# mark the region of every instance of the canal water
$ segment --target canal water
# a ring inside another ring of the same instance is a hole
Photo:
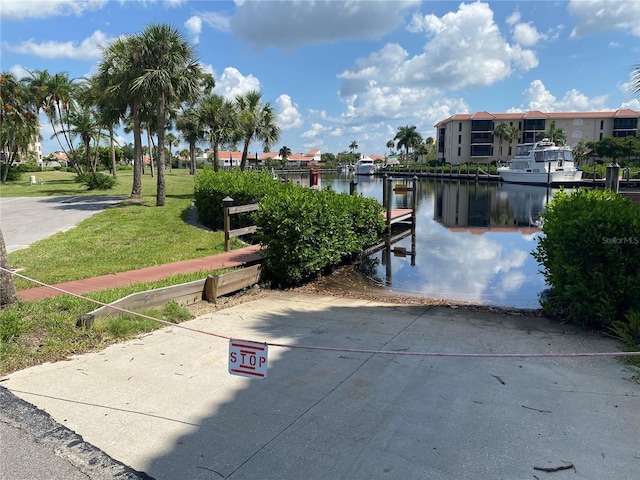
[[[537,238],[542,235],[540,214],[557,191],[542,187],[484,182],[421,179],[416,181],[416,223],[415,236],[410,235],[391,246],[373,254],[365,263],[367,276],[386,290],[407,295],[505,307],[532,309],[539,308],[539,296],[546,286],[538,264],[530,253],[537,247]],[[356,181],[357,192],[382,202],[384,178],[356,176],[345,174],[321,174],[319,180],[321,188],[330,187],[339,192],[349,191],[351,182]],[[393,195],[394,208],[410,208],[412,192],[405,195]],[[309,174],[287,177],[292,181],[309,185]],[[406,178],[396,178],[393,183],[408,183]]]

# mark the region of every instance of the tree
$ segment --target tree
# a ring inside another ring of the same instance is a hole
[[[169,132],[165,137],[166,144],[168,145],[169,157],[169,163],[171,169],[172,167],[172,148],[174,147],[178,147],[179,145],[179,141],[178,139],[173,133]]]
[[[566,135],[565,131],[561,128],[556,128],[555,121],[552,121],[549,128],[546,132],[542,132],[538,133],[537,138],[539,140],[546,138],[558,145],[566,145]]]
[[[397,148],[400,149],[405,148],[406,154],[406,161],[408,165],[409,159],[409,151],[417,147],[422,142],[422,138],[420,134],[416,131],[417,126],[400,126],[394,138],[397,142]]]
[[[501,161],[502,159],[502,153],[503,149],[502,146],[503,140],[509,138],[509,125],[505,122],[500,122],[495,128],[493,132],[495,136],[499,138],[499,151],[498,160]]]
[[[165,131],[167,120],[167,111],[176,108],[180,102],[187,101],[194,98],[198,95],[200,86],[204,78],[204,73],[201,66],[197,61],[194,49],[183,37],[179,30],[167,24],[151,24],[142,32],[140,43],[142,51],[140,60],[142,71],[141,75],[134,79],[132,91],[138,93],[149,92],[149,99],[155,107],[157,119],[157,185],[156,206],[165,206],[165,179],[164,175],[165,151]]]
[[[219,147],[224,144],[233,140],[237,136],[238,122],[238,116],[236,106],[233,102],[217,94],[209,94],[203,98],[199,107],[200,120],[213,150],[214,171],[219,171]]]
[[[8,257],[2,232],[0,229],[0,307],[10,306],[18,302],[18,298],[13,280],[13,276],[10,272],[10,266],[8,261]]]
[[[269,102],[262,104],[262,95],[259,91],[251,90],[244,94],[236,96],[236,103],[238,110],[238,139],[244,142],[240,168],[243,172],[246,167],[249,145],[251,141],[258,141],[262,142],[265,149],[270,148],[270,145],[278,141],[280,137],[281,130],[277,124],[275,112]]]
[[[284,146],[280,148],[279,153],[283,163],[286,163],[288,159],[291,154],[292,153],[290,148],[286,146]]]
[[[197,142],[203,139],[205,132],[202,123],[201,116],[194,106],[191,105],[184,108],[177,118],[176,125],[177,129],[180,131],[183,138],[189,145],[189,152],[188,156],[190,160],[190,169],[189,171],[190,175],[195,175],[196,171],[196,154]]]
[[[4,158],[4,169],[2,175],[2,182],[6,183],[10,169],[20,154],[25,155],[32,144],[38,138],[36,101],[24,81],[17,80],[15,76],[7,71],[0,75],[0,150]]]
[[[353,153],[358,149],[358,145],[356,141],[355,140],[351,142],[349,146],[350,151]]]
[[[133,89],[133,82],[141,73],[141,42],[139,36],[121,36],[112,42],[103,52],[103,56],[98,66],[98,71],[94,78],[96,88],[105,93],[102,101],[122,117],[128,110],[134,139],[133,148],[133,181],[131,198],[138,199],[142,198],[142,165],[141,110],[144,99],[144,92]]]
[[[386,147],[389,148],[389,152],[390,156],[392,154],[392,150],[395,146],[395,142],[393,140],[390,140],[386,143]]]

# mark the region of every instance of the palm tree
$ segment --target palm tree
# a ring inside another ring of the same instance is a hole
[[[181,102],[190,100],[197,96],[204,74],[201,66],[198,62],[193,48],[184,38],[180,31],[168,24],[151,24],[141,33],[141,66],[144,72],[133,80],[133,93],[149,92],[149,100],[155,105],[157,120],[157,185],[156,206],[165,206],[164,150],[165,146],[165,131],[167,120],[167,112],[176,107]]]
[[[565,131],[561,128],[556,128],[555,121],[552,121],[549,128],[546,132],[542,132],[538,133],[537,137],[538,141],[544,138],[548,138],[551,141],[559,145],[566,145],[566,135]]]
[[[244,94],[236,96],[236,103],[238,110],[238,138],[244,142],[243,150],[240,168],[243,172],[246,166],[249,145],[251,141],[261,141],[266,149],[270,148],[270,145],[278,141],[280,137],[280,127],[277,125],[275,113],[270,103],[262,104],[262,95],[259,91],[251,90]]]
[[[4,157],[5,166],[2,177],[2,182],[6,183],[9,171],[17,157],[22,153],[26,154],[29,148],[38,137],[37,118],[37,100],[32,94],[28,84],[24,79],[18,80],[11,72],[3,72],[0,76],[0,150]]]
[[[349,148],[353,154],[358,148],[358,145],[356,141],[355,140],[350,143]]]
[[[219,171],[219,147],[233,140],[237,133],[238,124],[238,117],[235,104],[230,100],[216,94],[208,94],[203,98],[199,107],[200,120],[204,129],[207,130],[207,136],[213,150],[213,155],[214,171]]]
[[[499,140],[499,151],[498,160],[501,161],[502,154],[503,150],[502,145],[503,141],[509,137],[509,133],[510,127],[506,122],[500,122],[494,129],[493,133]]]
[[[405,160],[408,165],[409,159],[409,151],[415,148],[422,142],[422,138],[420,134],[416,131],[417,126],[400,126],[394,138],[397,142],[397,148],[401,150],[404,146],[406,153],[406,158]]]
[[[285,146],[284,146],[280,148],[279,152],[282,162],[286,162],[289,157],[291,154],[291,150],[289,147]]]
[[[169,165],[170,171],[172,168],[172,148],[174,147],[178,147],[179,145],[179,139],[171,132],[170,132],[166,134],[165,139],[167,146],[168,144],[169,158]]]
[[[144,92],[138,90],[134,91],[133,86],[134,79],[141,75],[141,42],[139,36],[121,36],[110,44],[103,52],[103,56],[98,66],[98,71],[94,79],[97,88],[104,93],[103,101],[112,109],[122,116],[128,111],[130,116],[134,140],[133,171],[133,181],[131,198],[136,199],[142,198],[142,160],[141,119],[141,108],[144,101]]]
[[[393,147],[394,149],[395,143],[393,140],[390,140],[386,143],[386,147],[389,148],[389,153],[391,156],[392,152]]]
[[[187,106],[178,116],[176,122],[176,126],[179,132],[180,131],[183,138],[189,145],[190,171],[189,170],[190,175],[195,175],[196,171],[196,152],[197,142],[203,139],[205,132],[203,128],[200,115],[194,106]]]

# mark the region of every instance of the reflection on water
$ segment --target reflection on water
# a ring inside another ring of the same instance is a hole
[[[415,246],[410,235],[392,246],[399,255],[384,250],[371,255],[372,262],[367,262],[368,274],[377,278],[386,289],[400,293],[508,307],[539,308],[538,296],[546,288],[539,266],[530,253],[536,246],[536,239],[541,233],[540,213],[556,191],[541,187],[490,183],[452,182],[421,178],[417,183],[417,201]],[[357,192],[382,202],[383,179],[378,177],[357,177],[333,174],[321,176],[322,187],[329,186],[339,192],[348,191],[351,180],[357,179]],[[395,195],[394,208],[409,208],[411,200],[408,195]],[[308,180],[306,174],[294,180],[304,185]],[[402,255],[403,251],[415,251],[415,257],[408,255]],[[406,179],[398,179],[398,183],[406,183]]]

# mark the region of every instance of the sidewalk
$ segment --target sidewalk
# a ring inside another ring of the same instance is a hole
[[[55,285],[55,287],[78,295],[136,283],[150,282],[157,281],[175,274],[196,272],[203,270],[216,270],[235,267],[259,261],[262,257],[260,253],[260,245],[253,245],[216,255],[144,268],[137,270],[67,282]],[[49,287],[41,286],[18,291],[19,298],[24,301],[31,301],[59,295],[63,293]]]

